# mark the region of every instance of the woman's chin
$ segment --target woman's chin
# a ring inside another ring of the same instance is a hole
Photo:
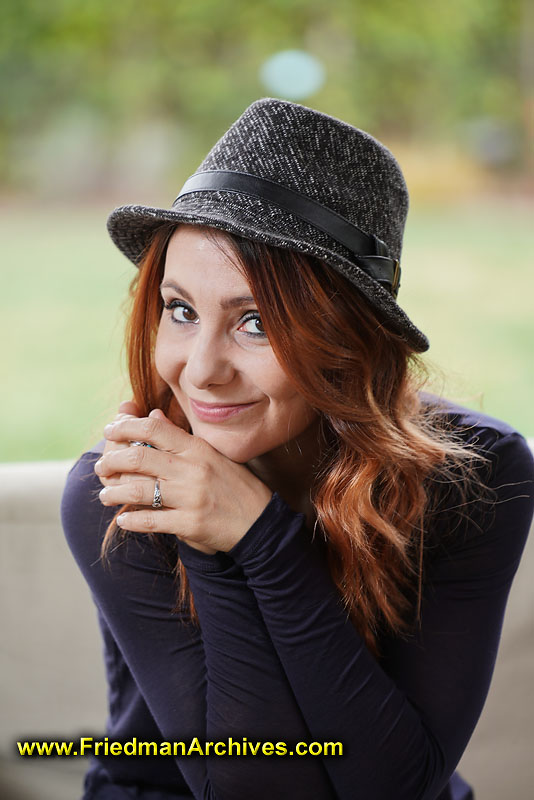
[[[229,437],[215,431],[197,430],[193,424],[191,433],[206,442],[217,451],[234,462],[244,464],[261,454],[258,447],[254,447],[252,443],[245,444],[239,434]]]

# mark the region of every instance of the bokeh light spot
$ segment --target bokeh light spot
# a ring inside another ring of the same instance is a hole
[[[277,53],[267,59],[260,68],[260,80],[267,89],[274,94],[295,100],[304,98],[316,92],[323,84],[325,80],[325,69],[319,60],[305,51],[297,50],[285,50]]]

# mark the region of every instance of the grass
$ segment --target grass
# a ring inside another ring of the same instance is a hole
[[[134,269],[109,241],[105,228],[106,208],[26,208],[4,208],[0,223],[4,259],[1,306],[4,388],[0,395],[0,410],[4,424],[0,447],[0,461],[39,460],[73,458],[101,437],[101,429],[129,393],[120,360],[123,322],[121,307]],[[532,347],[534,342],[533,281],[527,258],[534,245],[528,206],[494,200],[451,207],[416,207],[410,212],[404,249],[401,303],[414,322],[429,336],[432,345],[426,360],[436,371],[435,387],[451,397],[510,422],[526,435],[534,435],[532,404],[534,381]]]

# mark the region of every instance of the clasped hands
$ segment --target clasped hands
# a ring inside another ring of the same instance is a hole
[[[95,463],[95,471],[104,485],[100,493],[100,501],[107,506],[130,504],[137,506],[136,510],[125,512],[116,520],[122,529],[136,532],[173,534],[194,548],[210,554],[229,550],[241,539],[268,504],[273,492],[244,465],[232,461],[203,440],[178,427],[160,410],[152,411],[148,417],[139,417],[134,403],[121,403],[118,416],[103,430],[107,441],[103,456]],[[159,482],[163,506],[157,509],[152,508],[156,477]],[[129,446],[131,441],[145,442],[153,447]]]

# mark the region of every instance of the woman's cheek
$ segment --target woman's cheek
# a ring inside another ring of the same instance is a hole
[[[166,386],[172,389],[173,381],[173,377],[176,373],[175,365],[177,360],[172,358],[172,348],[167,348],[158,333],[154,355],[154,366],[160,378]],[[177,399],[173,390],[172,396],[167,413],[168,418],[176,425],[190,433],[192,432],[190,424],[184,411]]]
[[[168,385],[172,384],[174,371],[171,356],[170,347],[165,342],[162,334],[162,330],[160,325],[156,340],[154,356],[154,362],[156,370],[160,376]]]

